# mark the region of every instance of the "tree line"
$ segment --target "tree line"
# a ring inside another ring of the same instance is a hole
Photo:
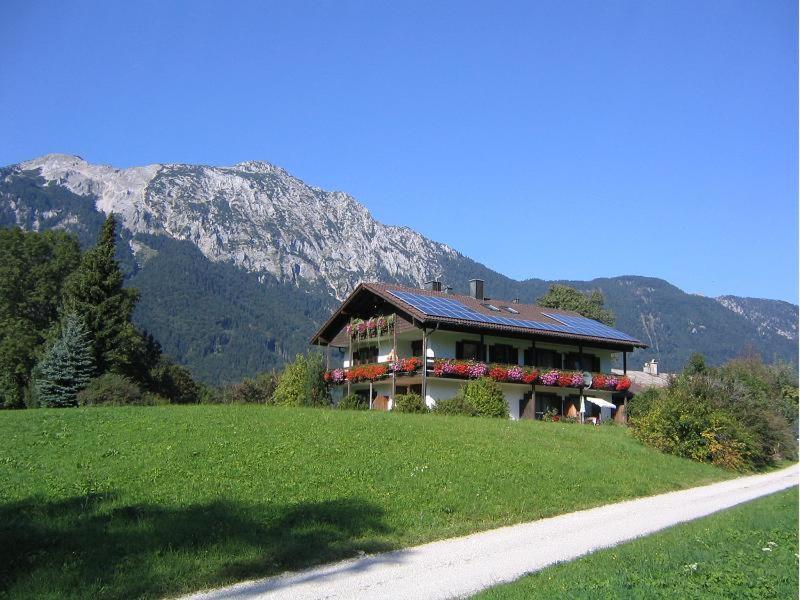
[[[103,390],[128,390],[130,403],[197,402],[202,391],[188,370],[170,360],[152,336],[134,326],[131,319],[138,299],[137,290],[123,287],[123,274],[116,259],[116,218],[109,214],[102,227],[96,245],[82,253],[76,236],[59,231],[25,232],[18,228],[0,229],[0,406],[7,408],[76,406],[79,402],[87,404],[105,403]]]

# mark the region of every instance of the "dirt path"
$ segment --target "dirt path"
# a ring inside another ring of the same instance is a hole
[[[570,560],[598,549],[611,546],[787,488],[798,485],[798,469],[796,465],[777,472],[740,478],[706,486],[618,503],[532,522],[427,544],[413,548],[336,563],[299,572],[240,584],[191,596],[193,600],[242,599],[413,599],[417,600],[465,597],[496,584],[508,582],[557,562]]]

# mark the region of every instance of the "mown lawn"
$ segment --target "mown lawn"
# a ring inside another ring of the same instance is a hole
[[[718,469],[659,453],[636,442],[621,428],[445,417],[251,406],[136,407],[0,412],[0,595],[19,597],[153,597],[177,594],[368,552],[381,551],[649,494],[713,482],[731,475]]]
[[[475,600],[550,599],[554,598],[589,599],[649,598],[660,599],[778,599],[795,600],[798,596],[798,489],[793,488],[623,545],[549,568],[511,584],[497,587],[475,596]]]

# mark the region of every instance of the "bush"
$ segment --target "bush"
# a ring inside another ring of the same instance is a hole
[[[114,373],[107,373],[90,381],[87,387],[77,394],[78,404],[84,406],[119,405],[144,405],[162,403],[155,394],[145,394],[137,384],[125,376]]]
[[[270,404],[274,402],[274,396],[278,383],[278,377],[273,373],[260,373],[254,378],[246,378],[242,382],[226,386],[219,395],[219,401],[228,404]]]
[[[428,408],[421,396],[417,394],[412,393],[408,394],[397,395],[394,399],[393,406],[393,410],[402,413],[428,413]]]
[[[168,398],[171,403],[180,404],[191,404],[200,402],[201,396],[201,388],[193,379],[188,369],[162,357],[158,364],[150,371],[151,389],[159,395]]]
[[[796,459],[797,389],[795,376],[782,365],[766,365],[758,359],[735,359],[718,368],[705,366],[702,370],[692,364],[666,388],[648,390],[634,397],[628,406],[629,423],[635,436],[644,442],[666,452],[736,470],[761,469],[774,464],[781,459]]]
[[[353,393],[345,396],[338,402],[336,408],[343,410],[368,410],[369,406],[368,399]]]
[[[477,416],[501,418],[509,418],[508,404],[505,399],[501,388],[499,384],[490,378],[485,377],[480,379],[467,382],[462,389],[462,395],[466,403],[473,407]]]
[[[437,401],[431,412],[438,415],[451,415],[476,416],[477,414],[474,406],[466,402],[462,396],[457,396],[450,399],[445,399]]]
[[[324,360],[321,354],[314,352],[310,352],[306,355],[298,354],[292,363],[287,364],[278,381],[273,398],[275,404],[290,406],[329,406],[331,402],[323,377],[325,372]]]
[[[688,397],[679,390],[660,390],[657,396],[651,399],[648,411],[630,420],[634,435],[643,442],[667,453],[676,455],[734,470],[742,470],[752,466],[752,458],[755,448],[754,439],[741,425],[723,411],[714,408],[705,400]]]

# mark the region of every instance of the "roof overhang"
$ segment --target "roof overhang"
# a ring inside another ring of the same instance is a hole
[[[310,340],[311,345],[328,345],[350,318],[353,308],[365,294],[369,294],[394,307],[399,314],[421,328],[442,329],[454,331],[468,331],[481,334],[548,341],[590,345],[615,351],[632,351],[638,348],[647,348],[647,345],[637,340],[628,341],[558,332],[500,325],[489,325],[485,323],[473,322],[428,315],[421,312],[392,294],[385,291],[381,287],[361,282],[324,324],[318,330]]]

